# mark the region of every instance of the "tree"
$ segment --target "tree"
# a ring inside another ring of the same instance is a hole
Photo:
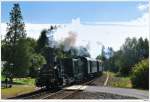
[[[144,57],[145,58],[149,58],[149,42],[147,38],[144,40],[144,46],[143,46],[145,50]]]
[[[12,77],[22,77],[27,75],[28,73],[28,68],[30,67],[31,63],[30,64],[31,52],[31,48],[28,43],[26,39],[20,39],[19,41],[18,39],[16,46],[15,44],[15,48],[18,49],[14,52],[16,53],[13,53],[13,57],[16,57],[12,59],[13,63],[9,63],[10,60],[8,60],[10,59],[6,60],[6,64],[3,66],[5,66],[4,69],[4,73],[10,73],[14,76]],[[10,47],[4,47],[3,49],[7,51],[6,53],[8,53],[9,56],[9,53],[8,51],[10,50],[6,49]],[[7,59],[7,57],[10,58],[12,57],[8,56],[5,56]]]
[[[149,89],[149,60],[147,59],[145,59],[141,61],[135,65],[132,69],[133,69],[132,72],[131,80],[133,85],[133,87],[144,88],[145,89]]]
[[[138,60],[140,61],[141,60],[149,57],[149,43],[148,39],[143,40],[143,38],[139,38],[138,41],[137,48],[137,52]]]
[[[21,10],[19,4],[14,4],[14,5],[10,13],[10,20],[8,24],[7,22],[7,32],[5,37],[3,41],[3,46],[2,44],[3,48],[2,55],[4,57],[2,57],[5,62],[6,60],[6,65],[3,66],[8,67],[5,69],[9,69],[9,73],[13,74],[13,76],[17,75],[17,73],[18,72],[19,72],[20,69],[25,68],[28,66],[28,63],[26,67],[24,66],[20,66],[22,65],[26,65],[22,63],[25,63],[23,62],[19,64],[18,64],[17,60],[18,61],[24,60],[26,59],[22,59],[27,57],[26,55],[28,54],[25,54],[26,50],[22,50],[27,48],[25,48],[26,44],[25,46],[23,38],[24,39],[26,39],[26,32],[24,26],[25,28],[25,25],[23,21],[23,18],[21,14]],[[17,55],[22,53],[23,54],[21,59],[19,60],[18,57],[20,55]],[[20,51],[25,51],[23,52],[18,52]],[[21,47],[17,47],[20,46],[21,43]],[[15,71],[17,71],[17,72],[13,73]],[[10,71],[11,68],[11,73]],[[21,49],[22,48],[24,49]],[[18,66],[19,65],[19,68]]]
[[[99,59],[103,61],[107,60],[106,59],[105,52],[105,48],[106,47],[102,46],[101,53],[98,57],[97,55],[97,59]]]
[[[108,58],[111,58],[113,56],[114,52],[112,47],[108,47],[107,50],[108,50],[107,53]]]
[[[29,70],[29,76],[32,77],[36,77],[38,73],[38,71],[44,63],[45,65],[46,63],[45,58],[40,54],[33,53],[32,55],[31,62],[32,64]]]
[[[38,40],[37,39],[37,44],[36,51],[39,53],[41,53],[46,46],[47,48],[49,41],[47,36],[47,32],[49,32],[45,29],[43,30],[42,30],[41,34]]]
[[[13,69],[14,76],[21,77],[27,76],[29,73],[29,69],[32,64],[31,62],[32,48],[33,47],[29,46],[29,41],[28,43],[27,39],[20,39],[18,42],[17,46],[16,44],[16,49],[17,49],[15,53],[14,52],[15,57],[14,64],[15,62],[14,67],[14,71]]]
[[[115,57],[112,56],[114,56],[114,52],[112,47],[108,47],[107,49],[108,50],[104,52],[106,53],[105,56],[106,56],[105,63],[105,70],[107,67],[107,70],[117,72],[117,70],[114,64],[115,62]]]
[[[2,50],[1,54],[2,52],[1,57],[2,61],[9,61],[11,58],[11,46],[7,44],[6,44],[4,40],[2,40],[1,43],[1,52]]]
[[[31,56],[30,60],[31,66],[30,64],[29,71],[29,76],[32,77],[36,77],[39,69],[39,67],[40,69],[42,65],[46,63],[45,59],[41,54],[36,52],[36,48],[37,44],[36,40],[31,38],[27,38],[26,41],[27,39],[28,47],[30,47],[30,54],[31,52],[30,58]]]
[[[149,54],[149,46],[148,41],[147,39],[143,40],[143,38],[135,39],[137,38],[128,38],[124,41],[126,42],[121,46],[120,50],[115,52],[111,58],[109,60],[109,64],[112,61],[114,63],[114,67],[113,64],[110,66],[113,66],[113,68],[111,67],[109,67],[109,69],[114,71],[114,68],[115,68],[117,72],[118,70],[120,74],[124,76],[126,76],[130,74],[134,65],[143,59],[148,58]],[[109,65],[108,63],[107,65]]]
[[[24,30],[25,25],[23,21],[23,18],[21,14],[21,10],[19,4],[14,4],[14,6],[11,11],[10,14],[10,21],[11,22],[7,23],[7,33],[5,37],[5,42],[8,44],[13,45],[11,46],[15,45],[20,38],[26,38],[26,33],[25,28]]]
[[[137,51],[136,49],[137,47],[138,42],[137,42],[136,38],[131,38],[133,39],[129,38],[128,38],[124,41],[126,42],[122,45],[121,49],[122,55],[121,54],[119,61],[120,59],[120,63],[119,70],[120,74],[125,76],[129,75],[131,71],[133,66],[134,66],[134,64],[138,62]]]
[[[123,50],[124,61],[127,62],[123,64],[125,65],[121,67],[123,68],[124,66],[124,71],[126,74],[127,76],[131,71],[133,66],[140,61],[146,58],[148,58],[149,54],[149,48],[148,41],[146,38],[144,41],[142,37],[137,40],[136,38],[129,39],[131,38],[127,38],[125,44],[123,46],[122,52]]]

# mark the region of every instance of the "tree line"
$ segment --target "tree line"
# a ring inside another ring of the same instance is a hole
[[[117,75],[124,76],[130,76],[132,80],[134,86],[137,86],[134,81],[137,79],[143,79],[143,80],[137,82],[138,84],[140,83],[141,85],[139,86],[143,86],[142,81],[145,82],[145,85],[148,86],[143,88],[148,88],[149,72],[149,66],[148,68],[149,62],[148,64],[149,56],[149,42],[147,38],[143,39],[141,36],[139,39],[132,37],[134,38],[130,38],[128,37],[118,51],[114,51],[113,48],[109,47],[108,47],[106,52],[105,50],[106,48],[104,47],[102,48],[101,55],[97,56],[97,58],[103,60],[104,64],[105,71],[106,70],[112,71],[114,72],[119,74]],[[141,75],[137,76],[134,74],[139,70],[141,71],[138,73],[142,73]],[[143,72],[142,72],[142,68],[145,71]],[[143,65],[143,63],[146,64],[148,65]],[[144,81],[145,79],[146,81],[146,82]],[[136,79],[134,79],[135,77]],[[133,77],[134,75],[134,78]]]

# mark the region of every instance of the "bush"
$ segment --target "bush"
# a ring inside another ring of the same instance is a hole
[[[138,88],[149,89],[149,61],[150,60],[146,59],[139,62],[139,63],[134,66],[132,72],[131,79],[133,86],[134,87]]]

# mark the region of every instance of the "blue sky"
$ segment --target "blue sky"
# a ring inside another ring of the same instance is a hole
[[[107,48],[108,47],[112,47],[115,51],[118,50],[125,41],[127,37],[133,38],[132,37],[140,38],[138,37],[148,38],[149,40],[149,17],[148,6],[149,8],[148,2],[133,2],[129,1],[131,2],[19,2],[24,20],[25,24],[25,28],[27,32],[27,36],[37,39],[38,39],[39,36],[41,31],[46,28],[47,29],[49,28],[51,24],[60,24],[61,28],[57,29],[57,30],[54,35],[55,40],[57,41],[61,41],[68,37],[70,32],[72,32],[76,34],[76,41],[74,46],[88,46],[90,54],[94,58],[100,53],[102,45],[103,45]],[[1,22],[2,20],[1,28],[2,40],[7,32],[6,27],[7,27],[6,23],[9,22],[9,13],[12,7],[14,2],[2,2],[1,5]]]
[[[88,22],[107,22],[124,21],[128,21],[136,18],[142,15],[142,14],[137,8],[138,5],[147,3],[148,2],[19,2],[20,6],[21,6],[22,14],[24,18],[24,21],[28,23],[44,23],[42,24],[49,23],[70,23],[73,18],[80,18],[81,22],[81,23]],[[3,2],[1,3],[2,11],[2,16],[1,18],[2,22],[8,22],[9,18],[9,13],[12,7],[14,2]]]

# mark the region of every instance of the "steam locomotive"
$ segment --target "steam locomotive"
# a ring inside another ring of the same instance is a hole
[[[36,86],[39,87],[46,87],[47,89],[54,88],[59,88],[64,86],[82,82],[83,80],[87,80],[91,78],[95,77],[101,73],[102,73],[103,70],[102,63],[100,60],[93,59],[86,57],[78,57],[74,58],[63,58],[55,60],[54,64],[52,65],[45,64],[40,70],[38,76],[36,80]]]

